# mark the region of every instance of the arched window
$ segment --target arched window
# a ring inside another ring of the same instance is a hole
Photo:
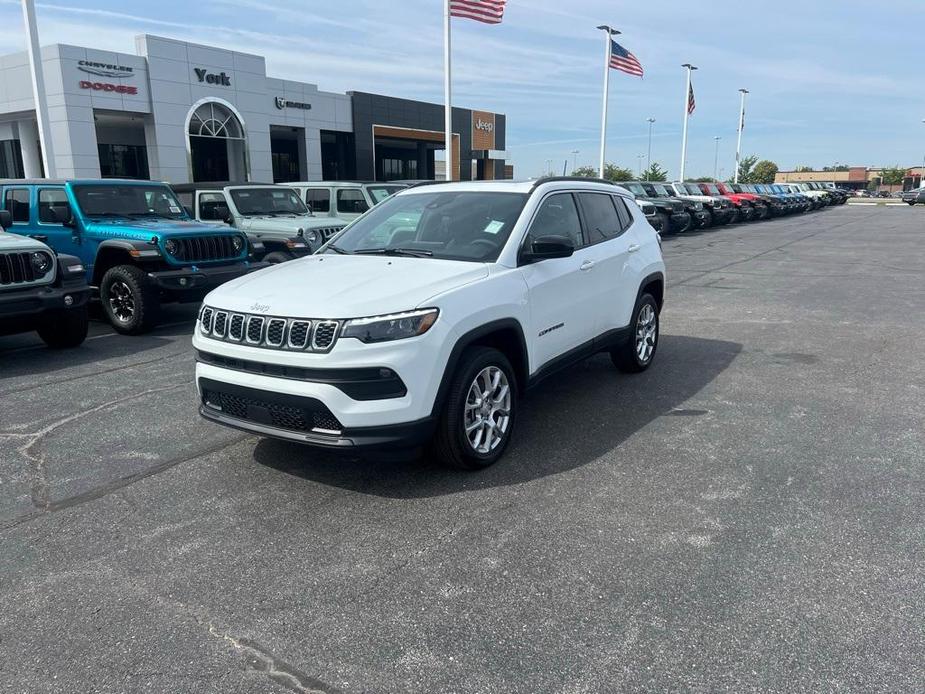
[[[234,114],[222,104],[214,102],[208,102],[199,106],[191,115],[189,127],[189,135],[194,136],[238,140],[244,140],[244,135],[242,125]]]

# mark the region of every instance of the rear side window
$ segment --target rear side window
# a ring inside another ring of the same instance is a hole
[[[29,223],[30,219],[30,191],[26,188],[17,188],[13,189],[7,189],[4,195],[4,208],[10,212],[14,223]]]
[[[38,206],[39,222],[46,224],[57,224],[59,218],[56,209],[66,213],[69,207],[67,196],[63,189],[40,189],[38,196]]]
[[[578,193],[589,237],[589,243],[594,244],[614,238],[620,234],[623,230],[611,195],[602,193]]]
[[[613,196],[613,202],[616,208],[622,229],[620,231],[625,231],[632,225],[633,219],[632,213],[623,199],[618,196]]]
[[[337,211],[350,214],[362,214],[368,210],[369,206],[362,191],[358,189],[343,189],[337,191]]]
[[[327,189],[307,189],[305,196],[305,202],[310,207],[313,212],[330,212],[330,191]]]

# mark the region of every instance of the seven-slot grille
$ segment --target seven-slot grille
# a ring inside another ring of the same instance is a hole
[[[182,262],[199,262],[234,259],[240,255],[234,248],[232,235],[217,235],[215,236],[197,236],[171,239],[177,244],[177,252],[172,256]]]
[[[237,313],[218,310],[205,305],[200,312],[199,328],[202,334],[210,338],[230,342],[235,342],[263,348],[297,351],[327,352],[334,346],[341,325],[340,321],[330,320],[289,319]]]
[[[328,241],[335,235],[341,231],[345,227],[340,226],[338,227],[326,227],[318,229],[317,230],[320,235],[322,241],[326,243]]]
[[[17,252],[0,254],[0,285],[7,285],[33,282],[36,280],[31,259],[31,252]]]

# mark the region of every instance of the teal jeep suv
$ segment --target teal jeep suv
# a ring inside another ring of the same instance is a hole
[[[9,211],[12,223],[8,231],[41,240],[57,252],[78,257],[86,268],[88,282],[98,293],[105,315],[118,332],[137,335],[157,324],[160,306],[166,302],[198,302],[209,291],[222,283],[268,265],[254,261],[247,237],[239,231],[215,227],[192,220],[166,184],[148,181],[104,179],[100,180],[0,180],[0,208]]]

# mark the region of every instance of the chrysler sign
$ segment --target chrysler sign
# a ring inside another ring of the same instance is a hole
[[[78,69],[86,73],[103,77],[119,79],[128,78],[134,76],[134,68],[122,66],[83,60],[78,61],[78,62]]]

